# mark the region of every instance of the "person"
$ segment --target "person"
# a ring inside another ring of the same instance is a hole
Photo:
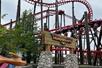
[[[0,63],[0,68],[7,68],[8,67],[8,63],[2,63],[1,65]]]
[[[16,54],[11,52],[10,54],[13,56],[9,58],[8,57],[0,56],[0,64],[6,63],[15,65],[16,66],[23,66],[27,64],[27,62],[21,59],[23,58],[20,57]],[[0,66],[0,68],[1,68],[1,67]]]
[[[11,64],[10,65],[9,63],[8,68],[15,68],[15,65]]]

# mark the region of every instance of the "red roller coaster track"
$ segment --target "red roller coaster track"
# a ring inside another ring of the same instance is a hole
[[[93,16],[93,12],[91,7],[89,3],[85,0],[61,0],[56,3],[42,3],[37,1],[39,0],[24,0],[27,2],[31,4],[35,4],[36,3],[41,4],[46,7],[51,7],[49,8],[55,7],[56,4],[60,6],[61,5],[62,5],[72,2],[78,2],[84,4],[88,10],[89,17],[92,22]]]
[[[94,20],[96,21],[92,21],[88,24],[92,26],[95,24],[95,23],[99,25],[99,27],[102,23],[102,20]],[[47,15],[43,16],[43,19],[49,16],[57,14],[56,13],[56,11],[54,10],[49,10],[49,15]],[[73,26],[72,25],[68,25],[68,26],[61,27],[62,30],[69,30],[73,29]],[[84,26],[81,21],[80,23],[79,21],[79,23],[74,26],[80,27],[83,27]],[[17,20],[10,22],[3,25],[4,26],[6,26],[10,24],[11,23],[15,23],[16,21]],[[39,12],[35,14],[35,17],[38,17],[41,13],[42,12]],[[59,29],[52,29],[49,31],[59,31]],[[40,17],[35,19],[37,20],[35,21],[38,21],[42,18]],[[44,10],[42,13],[47,13],[48,10]],[[68,18],[73,18],[71,16],[67,15]],[[58,13],[60,11],[59,9]],[[66,15],[65,13],[64,15]],[[61,30],[60,29],[60,31],[61,31]]]
[[[49,14],[46,14],[46,15],[42,17],[43,19],[49,16],[55,15],[56,14],[56,10],[45,10],[43,11],[42,12],[43,14],[49,12]],[[39,15],[41,15],[41,12],[36,12],[38,13],[34,14],[31,14],[35,16],[36,20],[37,21],[41,20],[41,18]],[[72,17],[64,13],[63,13],[65,16],[71,19],[72,19]],[[2,26],[5,26],[11,24],[9,23],[7,23]],[[15,23],[17,21],[12,21],[11,23]],[[61,11],[63,10],[59,10],[58,12],[60,15],[60,11]],[[77,20],[78,20],[78,19],[77,18]]]

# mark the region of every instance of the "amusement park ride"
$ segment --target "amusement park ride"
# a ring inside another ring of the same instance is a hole
[[[24,0],[27,2],[33,5],[34,5],[34,14],[33,14],[35,17],[41,15],[40,17],[35,20],[37,21],[41,20],[41,32],[40,32],[42,35],[42,44],[46,45],[48,47],[44,49],[46,49],[51,51],[55,51],[55,57],[58,57],[56,56],[58,52],[65,51],[65,52],[70,51],[72,54],[72,52],[77,54],[79,59],[79,63],[81,64],[98,65],[96,64],[102,65],[102,20],[93,20],[93,11],[90,4],[89,4],[87,0],[56,0],[56,2],[52,3],[47,3],[43,1],[45,0]],[[76,19],[74,13],[74,3],[77,2],[81,3],[86,6],[86,7],[88,11],[86,12],[84,12],[84,14],[81,20]],[[63,10],[58,10],[58,8],[59,6],[67,4],[68,3],[72,3],[72,17],[66,14],[65,14]],[[59,15],[61,16],[63,15],[65,17],[71,18],[73,23],[72,25],[65,25],[65,18],[64,21],[64,26],[59,26],[63,23],[59,23],[59,18],[58,20]],[[50,16],[53,16],[51,15],[55,15],[55,28],[51,29],[49,27],[50,22],[49,19],[50,21]],[[36,13],[36,8],[37,10],[36,6],[40,6],[41,7],[41,11]],[[14,23],[17,21],[12,21],[9,23],[7,23],[2,26],[6,26]],[[20,18],[19,15],[20,11],[20,7],[18,5],[18,18]],[[47,21],[44,27],[43,19],[46,19]],[[71,33],[71,37],[67,37],[67,35],[70,31]],[[94,50],[91,50],[91,45],[94,45]],[[48,8],[47,10],[43,10],[43,7],[47,7]],[[61,45],[59,46],[54,46],[54,47],[51,45]],[[49,9],[51,8],[55,8],[55,10]],[[87,62],[85,64],[85,60],[86,58]],[[48,13],[45,15],[43,14]],[[57,61],[54,62],[57,63]],[[64,36],[61,35],[63,34]],[[85,47],[86,45],[86,49]],[[101,29],[98,29],[99,28]]]

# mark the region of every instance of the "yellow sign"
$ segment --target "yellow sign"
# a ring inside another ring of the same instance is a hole
[[[77,40],[71,37],[62,36],[58,34],[51,34],[50,32],[46,31],[45,30],[42,34],[43,39],[43,43],[49,45],[53,45],[62,46],[63,45],[65,47],[74,48],[75,50],[76,46],[76,42]]]
[[[57,41],[65,42],[70,44],[73,40],[74,39],[64,36],[63,36],[56,34],[52,34],[52,39],[53,39]]]

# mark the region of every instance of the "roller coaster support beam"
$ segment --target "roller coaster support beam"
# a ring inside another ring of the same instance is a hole
[[[89,27],[88,22],[89,24],[89,20],[87,12],[84,13],[85,17],[85,23],[84,21],[85,26],[85,30],[86,38],[87,43],[86,41],[87,46],[87,50],[88,50],[87,54],[88,60],[88,64],[91,65],[91,56],[90,47],[89,34]]]
[[[47,22],[48,24],[47,25],[49,30],[50,26],[50,16],[47,17]],[[49,16],[49,7],[47,13]]]
[[[55,8],[56,10],[56,12],[55,21],[56,19],[55,24],[55,28],[59,28],[59,23],[58,12],[58,4],[54,5],[56,6]],[[56,0],[56,3],[58,3],[58,0]]]
[[[72,31],[75,33],[71,33],[75,35],[71,35],[75,37],[76,37],[76,34],[77,32],[75,28],[76,20],[74,10],[74,1],[72,1],[72,21],[74,30]]]
[[[34,7],[33,14],[34,22],[35,20],[35,15],[37,3],[35,1]],[[38,1],[39,3],[39,0]]]
[[[56,12],[55,19],[55,28],[59,28],[59,24],[58,17],[58,4],[55,5]],[[55,64],[58,64],[58,59],[57,61],[58,57],[58,51],[55,51]],[[56,0],[56,4],[58,2],[58,0]],[[56,47],[55,46],[55,48],[56,48]]]
[[[98,47],[102,47],[102,46],[99,45],[101,45],[102,35],[102,26],[101,24],[100,35],[99,33],[98,45],[97,47],[100,48]]]
[[[10,22],[10,27],[8,28],[12,29],[12,18]]]
[[[0,1],[0,25],[1,23],[1,0]]]
[[[101,23],[100,35],[99,34],[99,38],[98,42],[99,40],[98,45],[101,47],[102,47],[102,42],[101,43],[102,37],[102,25]],[[100,57],[100,65],[102,65],[102,57]],[[100,45],[101,45],[101,46],[100,46]]]
[[[83,64],[83,57],[82,44],[82,32],[80,27],[79,34],[79,46],[80,50],[79,48],[80,56],[80,64]]]
[[[43,18],[42,20],[43,16],[43,5],[41,4],[41,27],[41,31],[43,31]],[[41,3],[44,3],[43,2],[43,0],[41,0]]]
[[[97,51],[100,51],[100,47],[102,47],[102,46],[99,45],[102,45],[101,43],[102,35],[102,24],[101,26],[100,33],[98,39],[97,40],[98,42],[97,47]],[[98,53],[96,53],[95,60],[94,61],[94,65],[96,65],[98,57]],[[100,65],[102,65],[102,58],[100,56]]]
[[[16,25],[18,20],[19,22],[20,20],[20,14],[21,4],[21,0],[18,0],[17,11],[16,20]]]

